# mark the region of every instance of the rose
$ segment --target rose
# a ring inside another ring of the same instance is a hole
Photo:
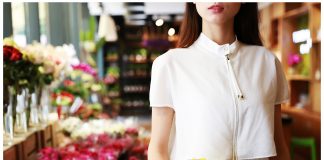
[[[4,47],[3,45],[3,52],[4,60],[8,60],[8,59],[12,61],[18,61],[22,59],[22,54],[19,50],[14,47],[5,45]]]
[[[10,59],[10,60],[15,61],[21,60],[22,58],[22,53],[18,50],[16,48],[13,48],[12,52],[13,51],[11,56]]]
[[[9,46],[3,46],[3,56],[4,60],[6,60],[10,59],[11,54],[12,50],[13,47]]]

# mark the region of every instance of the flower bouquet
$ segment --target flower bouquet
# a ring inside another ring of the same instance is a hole
[[[5,125],[5,129],[9,129],[6,132],[10,130],[13,131],[14,129],[10,129],[12,125],[15,124],[15,133],[20,133],[18,134],[27,132],[27,116],[26,111],[29,105],[30,99],[29,94],[30,92],[34,91],[36,85],[38,85],[38,81],[42,76],[38,69],[41,66],[31,62],[26,55],[23,49],[16,45],[14,41],[10,38],[5,38],[3,48],[3,56],[4,64],[3,68],[4,80],[4,101]],[[6,124],[11,122],[12,124]]]

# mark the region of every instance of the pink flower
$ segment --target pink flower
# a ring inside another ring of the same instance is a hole
[[[89,65],[85,63],[81,63],[77,65],[72,65],[72,68],[75,70],[80,70],[93,76],[96,76],[97,74],[96,70],[94,69]]]
[[[294,53],[290,53],[288,56],[288,64],[289,66],[293,66],[296,65],[302,61],[302,57],[298,54]]]
[[[44,160],[54,160],[58,159],[67,160],[111,160],[118,160],[123,152],[129,156],[125,159],[132,160],[146,159],[147,155],[147,145],[140,140],[129,135],[121,135],[116,137],[112,137],[108,134],[94,134],[87,137],[86,139],[73,142],[59,149],[54,149],[49,147],[42,149],[39,155],[39,159]],[[128,131],[132,133],[136,130],[132,129]]]
[[[41,160],[57,160],[58,158],[58,154],[59,154],[57,150],[53,148],[50,147],[46,147],[44,148],[39,152],[38,159]]]
[[[103,147],[99,150],[98,155],[98,159],[101,160],[108,160],[106,159],[113,160],[117,160],[120,154],[121,153],[117,151],[110,147]]]

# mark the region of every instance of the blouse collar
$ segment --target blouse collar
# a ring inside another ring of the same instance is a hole
[[[236,52],[236,51],[238,48],[240,43],[239,42],[237,38],[237,36],[235,36],[235,40],[233,43],[229,44],[229,43],[221,45],[218,44],[209,38],[203,33],[201,32],[198,38],[195,43],[196,44],[202,47],[210,52],[214,53],[215,54],[224,56],[227,54],[237,53]]]

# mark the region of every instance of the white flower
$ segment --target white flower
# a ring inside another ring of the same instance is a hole
[[[133,127],[137,126],[137,120],[135,119],[129,118],[121,120],[120,119],[116,120],[106,119],[96,119],[90,120],[87,122],[81,121],[79,118],[75,117],[69,117],[69,118],[63,121],[62,122],[60,126],[66,131],[70,132],[71,134],[71,138],[74,139],[84,139],[90,135],[93,134],[100,134],[104,133],[111,134],[124,134],[127,128],[129,127]],[[141,137],[145,137],[149,136],[149,133],[145,132],[143,128],[139,128],[139,133]],[[142,136],[141,135],[142,133],[144,135]]]
[[[74,131],[74,130],[79,127],[84,123],[79,119],[81,118],[75,117],[70,117],[68,118],[64,120],[63,120],[59,123],[61,128],[66,131],[70,133]]]

